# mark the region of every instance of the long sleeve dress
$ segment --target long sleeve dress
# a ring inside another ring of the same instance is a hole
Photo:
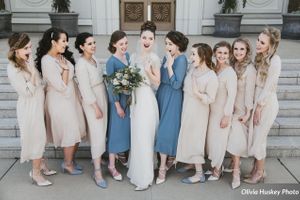
[[[130,147],[130,109],[128,105],[126,109],[126,104],[129,96],[124,94],[113,94],[113,88],[110,83],[107,88],[108,92],[109,100],[109,111],[108,132],[108,136],[107,149],[109,153],[118,153],[127,151]],[[112,55],[108,60],[106,64],[106,71],[108,76],[123,68],[127,66],[124,63],[114,56]],[[121,105],[125,112],[125,118],[120,118],[118,114],[115,106],[115,102],[120,102]],[[128,53],[126,53],[127,62],[129,63],[130,58]]]
[[[92,58],[96,61],[96,65],[93,65],[84,58],[82,57],[78,59],[76,66],[76,76],[78,80],[80,92],[83,100],[82,104],[85,114],[87,121],[89,137],[91,148],[92,159],[100,158],[105,151],[106,138],[107,122],[107,111],[108,113],[107,104],[107,98],[106,89],[103,80],[103,71],[100,65],[95,57]],[[95,102],[102,111],[103,117],[99,119],[96,119],[95,109],[92,107]]]
[[[53,141],[55,147],[68,147],[73,146],[77,143],[81,142],[81,139],[86,136],[86,130],[85,121],[82,108],[77,94],[75,88],[75,83],[73,79],[74,73],[74,67],[68,60],[67,62],[69,69],[69,77],[68,84],[65,84],[61,77],[62,69],[59,64],[57,59],[49,55],[42,56],[42,72],[43,76],[47,83],[46,101],[45,106],[48,117],[46,121],[47,130],[48,134],[50,131]]]
[[[280,74],[281,68],[281,60],[278,55],[274,55],[270,61],[270,65],[265,82],[262,77],[266,75],[259,68],[257,72],[255,92],[255,102],[254,106],[253,111],[255,111],[257,104],[262,105],[261,117],[259,125],[253,125],[253,114],[249,126],[248,149],[249,156],[254,156],[258,160],[265,159],[266,155],[267,136],[275,119],[277,115],[279,110],[279,106],[276,91]]]
[[[174,73],[170,78],[169,76],[167,67],[165,66],[166,62],[166,58],[164,57],[161,69],[161,83],[156,94],[159,110],[160,120],[155,143],[155,151],[171,156],[176,156],[177,145],[178,141],[178,137],[180,129],[182,107],[183,95],[183,82],[185,77],[188,64],[186,56],[182,54],[175,58],[172,68]]]
[[[145,188],[152,184],[154,176],[154,143],[156,131],[158,126],[159,118],[159,114],[158,107],[154,92],[151,87],[151,83],[149,78],[146,73],[144,68],[150,59],[151,63],[151,67],[159,69],[160,67],[160,60],[158,56],[154,53],[150,53],[146,56],[144,58],[134,53],[131,57],[131,65],[134,65],[141,69],[140,73],[145,79],[141,86],[137,88],[134,93],[136,100],[131,107],[131,144],[129,160],[129,169],[127,175],[130,179],[130,182],[137,186]]]
[[[237,91],[234,107],[234,111],[233,115],[231,128],[229,134],[227,149],[227,151],[233,155],[247,157],[248,153],[248,123],[245,124],[241,123],[238,119],[246,114],[247,110],[253,110],[254,100],[255,83],[256,77],[256,70],[253,64],[249,64],[246,68],[245,72],[238,78]]]
[[[219,85],[216,97],[215,102],[210,105],[210,113],[208,129],[207,136],[207,149],[208,157],[211,161],[211,166],[220,169],[226,152],[229,132],[231,124],[231,119],[229,125],[225,128],[220,128],[221,121],[224,116],[228,116],[232,117],[234,104],[237,90],[237,77],[235,72],[231,67],[227,67],[218,74]]]
[[[7,67],[7,72],[9,80],[11,84],[16,91],[18,95],[17,108],[17,116],[18,122],[20,129],[20,135],[21,149],[20,162],[22,163],[25,161],[42,158],[46,143],[46,133],[44,117],[44,102],[45,98],[43,86],[38,71],[34,68],[36,71],[36,85],[33,85],[30,80],[30,74],[24,71],[21,71],[15,67],[13,63],[9,63]]]
[[[202,72],[199,71],[192,66],[185,79],[184,84],[184,96],[180,130],[177,149],[176,161],[187,163],[194,163],[201,164],[205,163],[204,155],[206,136],[208,122],[210,109],[209,110],[209,105],[214,102],[216,94],[218,87],[218,79],[214,71],[209,70]],[[197,90],[201,93],[201,99],[193,93],[193,78],[195,78]]]

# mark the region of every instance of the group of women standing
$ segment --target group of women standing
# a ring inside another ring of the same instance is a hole
[[[266,156],[266,138],[278,111],[276,88],[281,68],[279,56],[275,54],[280,38],[280,31],[271,27],[266,28],[257,39],[255,63],[251,62],[251,50],[249,41],[244,38],[237,38],[232,45],[223,41],[216,44],[213,49],[207,43],[192,44],[190,60],[192,64],[189,68],[185,54],[188,44],[188,37],[177,31],[170,31],[165,38],[166,54],[161,65],[160,58],[154,53],[156,25],[148,20],[142,26],[136,52],[130,56],[127,51],[128,43],[126,33],[116,30],[111,36],[108,49],[112,54],[105,65],[108,76],[129,65],[136,66],[144,80],[140,87],[135,89],[133,102],[128,106],[128,94],[114,94],[112,84],[104,85],[103,71],[94,55],[96,48],[95,40],[90,33],[80,33],[76,38],[75,47],[81,55],[76,64],[68,47],[68,34],[59,28],[50,28],[44,34],[37,49],[37,57],[34,64],[31,54],[31,41],[26,33],[14,33],[9,40],[10,51],[8,57],[10,61],[7,69],[9,79],[19,95],[17,111],[21,134],[21,162],[32,160],[33,166],[30,176],[37,185],[44,186],[53,184],[42,176],[53,175],[57,172],[48,168],[42,155],[47,141],[53,143],[55,147],[63,147],[64,160],[61,164],[62,171],[74,175],[82,174],[84,169],[73,160],[78,146],[84,137],[88,135],[94,167],[93,178],[98,187],[107,188],[107,181],[102,177],[101,162],[103,153],[107,150],[109,159],[108,169],[114,180],[121,181],[124,177],[115,167],[116,158],[129,168],[127,174],[131,183],[136,186],[135,190],[145,190],[152,184],[156,165],[156,156],[159,155],[160,160],[156,184],[165,183],[167,171],[177,162],[189,164],[177,170],[183,172],[195,168],[195,175],[182,179],[182,183],[191,183],[202,182],[206,180],[205,174],[210,174],[207,180],[219,180],[223,170],[222,164],[226,151],[232,154],[232,171],[233,177],[232,188],[240,186],[240,157],[254,156],[255,160],[252,171],[244,182],[257,183],[265,177],[264,168],[264,160]],[[205,162],[205,151],[210,159],[212,169],[204,173],[202,167]],[[211,62],[214,55],[216,63]],[[128,163],[126,154],[129,150]]]

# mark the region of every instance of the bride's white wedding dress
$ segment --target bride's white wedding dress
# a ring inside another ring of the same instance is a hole
[[[158,126],[159,118],[159,114],[157,102],[154,91],[151,86],[152,85],[144,69],[144,67],[149,60],[151,62],[151,66],[156,68],[160,68],[160,61],[158,56],[154,53],[150,53],[144,57],[134,54],[131,57],[131,65],[137,67],[141,69],[140,74],[145,78],[144,83],[140,87],[136,88],[131,108],[131,144],[129,160],[129,169],[127,175],[130,179],[131,183],[135,185],[139,188],[144,189],[148,188],[148,186],[152,184],[154,177],[154,146],[155,134]]]

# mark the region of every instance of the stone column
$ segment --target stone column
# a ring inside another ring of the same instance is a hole
[[[202,20],[203,6],[204,0],[176,0],[176,23],[175,21],[176,30],[183,32],[185,34],[194,35],[198,35],[202,33]]]
[[[120,23],[119,0],[91,0],[92,19],[93,27],[93,34],[110,34],[114,31],[119,29]]]

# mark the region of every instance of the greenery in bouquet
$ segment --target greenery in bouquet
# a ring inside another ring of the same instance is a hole
[[[143,78],[139,73],[140,69],[136,67],[132,66],[127,66],[117,71],[111,75],[106,77],[108,83],[112,85],[114,94],[123,94],[130,95],[134,89],[140,86],[144,79]]]

